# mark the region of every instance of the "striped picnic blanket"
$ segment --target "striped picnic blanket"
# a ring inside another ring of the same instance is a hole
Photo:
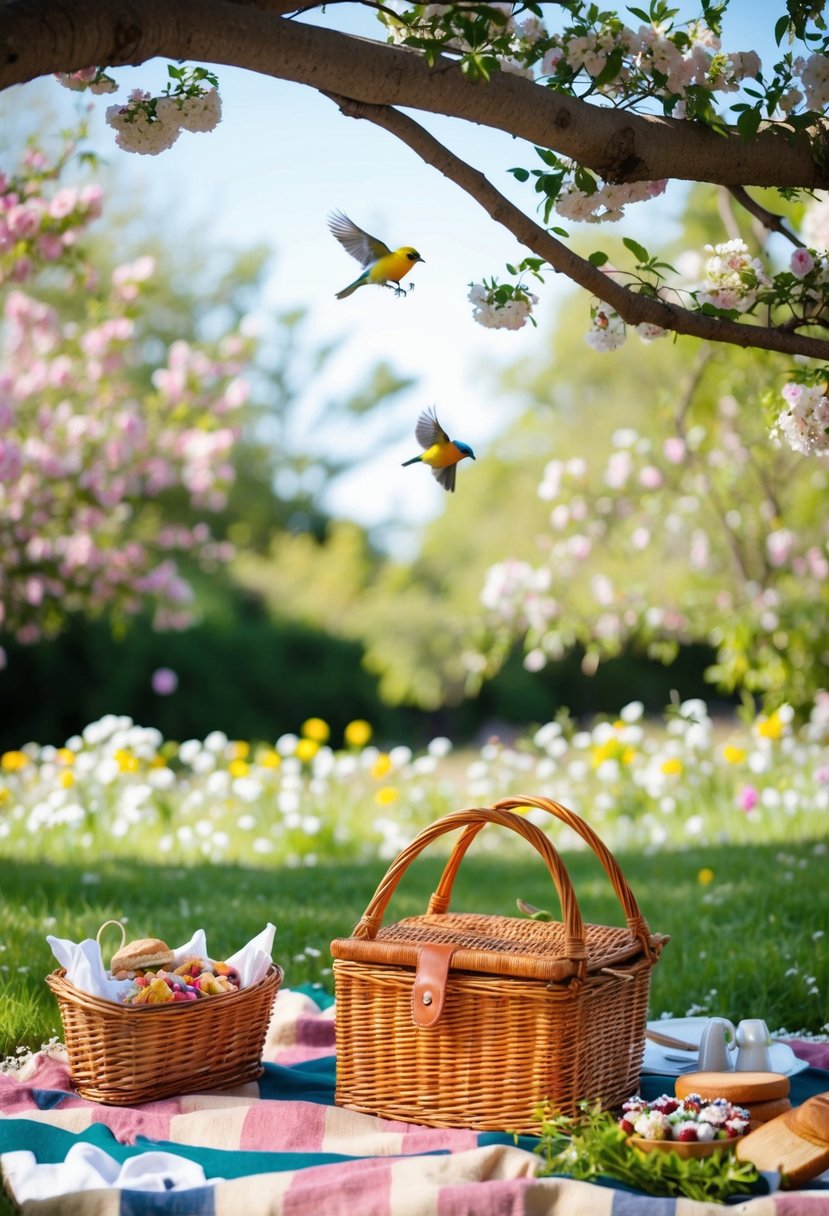
[[[621,1188],[593,1185],[560,1177],[536,1178],[539,1161],[529,1137],[429,1128],[381,1119],[338,1108],[333,1102],[335,1067],[333,1006],[325,995],[283,989],[277,999],[265,1049],[266,1071],[260,1081],[227,1091],[182,1096],[131,1108],[107,1107],[80,1099],[73,1092],[64,1059],[39,1052],[16,1074],[0,1074],[0,1154],[31,1149],[39,1162],[61,1163],[74,1145],[90,1143],[121,1161],[152,1150],[174,1153],[202,1166],[207,1179],[221,1180],[186,1190],[146,1192],[110,1187],[62,1194],[52,1199],[24,1200],[19,1209],[27,1216],[229,1216],[579,1216],[707,1216],[721,1209],[718,1205],[647,1197]],[[732,1209],[748,1216],[810,1216],[829,1211],[829,1189],[753,1197]],[[796,1078],[805,1095],[829,1089],[829,1074],[813,1068]],[[672,1086],[667,1078],[647,1078],[652,1097]],[[813,1065],[829,1065],[829,1044],[813,1049]]]

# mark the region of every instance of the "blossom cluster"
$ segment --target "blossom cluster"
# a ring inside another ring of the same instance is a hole
[[[771,436],[785,440],[793,451],[806,455],[829,455],[829,399],[825,385],[809,385],[792,381],[783,386],[782,393],[787,406],[779,413]]]
[[[215,542],[206,523],[160,529],[150,522],[151,500],[179,486],[191,508],[221,509],[234,475],[231,456],[248,390],[243,374],[251,353],[249,341],[233,332],[205,347],[181,341],[172,344],[157,367],[143,364],[142,315],[156,269],[152,258],[144,257],[116,267],[106,281],[98,283],[88,273],[82,298],[87,315],[68,321],[32,292],[12,286],[2,303],[0,338],[3,366],[0,376],[0,629],[26,644],[58,632],[72,611],[121,616],[152,607],[156,628],[181,628],[193,619],[192,590],[180,573],[174,556],[182,551],[210,570],[232,555],[228,544]],[[43,164],[30,156],[19,179],[22,197],[44,226],[58,218],[72,239],[49,266],[68,273],[84,263],[73,239],[93,208],[100,210],[101,192],[60,186],[49,199],[41,192]],[[12,284],[26,276],[14,267],[33,261],[28,248],[20,242],[7,254]],[[37,241],[33,218],[28,241]]]
[[[534,305],[538,303],[538,297],[521,286],[513,288],[509,286],[499,285],[493,280],[491,284],[471,284],[468,296],[469,301],[473,304],[473,320],[487,328],[516,330],[523,327],[527,320],[532,320],[532,310]]]
[[[101,215],[102,189],[95,183],[51,189],[51,185],[59,175],[71,147],[56,160],[50,160],[41,149],[31,145],[23,154],[20,171],[10,176],[0,170],[0,287],[9,283],[25,284],[38,269],[50,264],[69,261],[77,256],[77,244],[80,236],[91,222]]]
[[[760,289],[771,285],[771,281],[759,259],[751,256],[745,241],[740,238],[735,238],[730,241],[705,248],[711,255],[706,264],[706,283],[695,293],[697,304],[710,304],[717,308],[742,312],[750,311],[757,301]]]
[[[221,120],[221,101],[215,76],[202,67],[176,67],[169,65],[168,69],[169,81],[164,93],[158,96],[140,89],[133,89],[125,103],[109,106],[106,111],[106,121],[116,132],[116,144],[124,150],[141,154],[156,155],[172,146],[183,130],[194,132],[211,132]],[[117,92],[118,84],[102,68],[93,67],[70,73],[58,73],[55,78],[66,88],[99,94]]]
[[[106,121],[116,132],[116,143],[122,150],[149,155],[156,155],[170,148],[177,140],[182,130],[194,132],[209,132],[217,126],[221,116],[221,103],[217,88],[213,87],[181,98],[174,95],[155,97],[139,88],[132,91],[126,104],[107,107]]]
[[[115,92],[118,88],[116,81],[101,68],[97,67],[93,67],[69,73],[56,73],[55,78],[62,86],[73,91],[83,92],[88,91],[94,94],[103,94]]]
[[[555,210],[562,218],[573,221],[600,222],[614,222],[623,218],[625,206],[633,202],[650,200],[663,194],[667,186],[667,180],[621,183],[605,183],[591,192],[578,188],[573,181],[565,188],[555,203]]]

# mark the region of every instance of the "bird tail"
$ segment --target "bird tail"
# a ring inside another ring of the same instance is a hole
[[[364,284],[366,280],[366,275],[364,274],[348,286],[340,291],[336,293],[336,299],[343,299],[351,295],[359,286]]]
[[[402,463],[401,467],[405,467],[414,463],[421,461],[422,457],[418,455]]]

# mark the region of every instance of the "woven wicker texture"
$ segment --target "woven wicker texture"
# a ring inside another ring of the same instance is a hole
[[[333,941],[338,1064],[336,1102],[351,1109],[429,1125],[538,1132],[534,1112],[545,1101],[571,1114],[585,1098],[615,1106],[637,1090],[642,1061],[651,970],[668,938],[651,933],[616,861],[590,827],[574,813],[547,798],[523,797],[446,815],[419,834],[391,864],[351,937]],[[562,923],[479,914],[451,914],[449,908],[453,883],[465,853],[480,830],[488,825],[505,827],[524,837],[544,860],[560,903]],[[624,912],[626,928],[585,925],[567,869],[546,834],[514,810],[529,806],[546,810],[578,832],[600,859]],[[383,918],[398,882],[416,857],[442,835],[461,829],[426,914],[383,926]],[[415,993],[420,991],[419,966],[435,942],[454,944],[439,1017],[430,1027],[414,1024]]]
[[[237,992],[203,998],[195,1002],[141,1007],[124,1006],[83,992],[69,982],[60,968],[45,978],[59,1004],[72,1079],[81,1097],[109,1105],[135,1105],[179,1094],[235,1086],[255,1079],[263,1073],[261,1056],[272,1007],[282,978],[281,969],[274,965],[262,980]]]

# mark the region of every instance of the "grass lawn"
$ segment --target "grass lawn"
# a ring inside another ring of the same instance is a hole
[[[435,739],[418,755],[405,746],[377,748],[366,723],[339,747],[327,745],[327,726],[317,718],[271,744],[231,740],[217,730],[203,740],[174,741],[111,714],[59,747],[30,743],[0,757],[0,1059],[63,1035],[55,1001],[43,978],[56,965],[45,935],[81,940],[110,918],[126,923],[129,939],[158,935],[175,948],[203,926],[213,957],[228,957],[271,921],[277,926],[275,955],[290,987],[309,981],[331,986],[329,941],[350,932],[394,856],[425,826],[449,811],[535,793],[556,797],[587,820],[618,858],[651,928],[672,938],[653,974],[650,1015],[763,1017],[773,1031],[829,1033],[829,882],[829,716],[824,709],[800,726],[786,707],[750,722],[713,723],[701,701],[679,705],[662,724],[644,721],[638,702],[625,707],[616,721],[599,721],[589,730],[575,723],[552,721],[509,744],[489,742],[478,751],[458,755],[446,739]],[[517,915],[517,897],[559,914],[554,890],[541,859],[512,833],[492,826],[482,833],[460,867],[453,909]],[[575,834],[539,809],[527,815],[549,834],[567,862],[586,922],[623,924],[609,881]],[[424,911],[438,877],[445,838],[432,845],[407,872],[388,910],[391,919]],[[120,941],[115,930],[107,931],[105,959]]]
[[[210,951],[219,957],[232,953],[271,920],[277,927],[275,958],[284,968],[286,987],[310,981],[331,987],[329,941],[350,931],[387,868],[385,861],[320,863],[313,867],[287,868],[206,863],[185,867],[116,858],[89,864],[25,861],[0,856],[0,1055],[9,1056],[22,1046],[36,1049],[52,1036],[63,1037],[57,1007],[43,977],[56,965],[44,937],[49,933],[78,940],[93,935],[104,921],[113,917],[127,922],[129,937],[160,936],[174,946],[187,939],[196,927],[205,927]],[[719,1014],[733,1019],[762,1016],[773,1030],[820,1032],[829,1021],[829,943],[823,929],[827,904],[826,859],[822,845],[806,840],[781,848],[779,844],[706,846],[699,849],[667,849],[651,855],[616,853],[652,929],[672,936],[652,976],[651,1015]],[[556,908],[555,894],[542,862],[520,846],[506,852],[467,856],[456,880],[453,909],[517,915],[514,900],[519,896],[538,906]],[[623,924],[613,892],[592,854],[574,853],[565,856],[586,921],[602,924]],[[423,912],[441,871],[441,858],[430,853],[411,865],[391,903],[389,919]],[[110,928],[105,947],[118,945],[118,932]]]

